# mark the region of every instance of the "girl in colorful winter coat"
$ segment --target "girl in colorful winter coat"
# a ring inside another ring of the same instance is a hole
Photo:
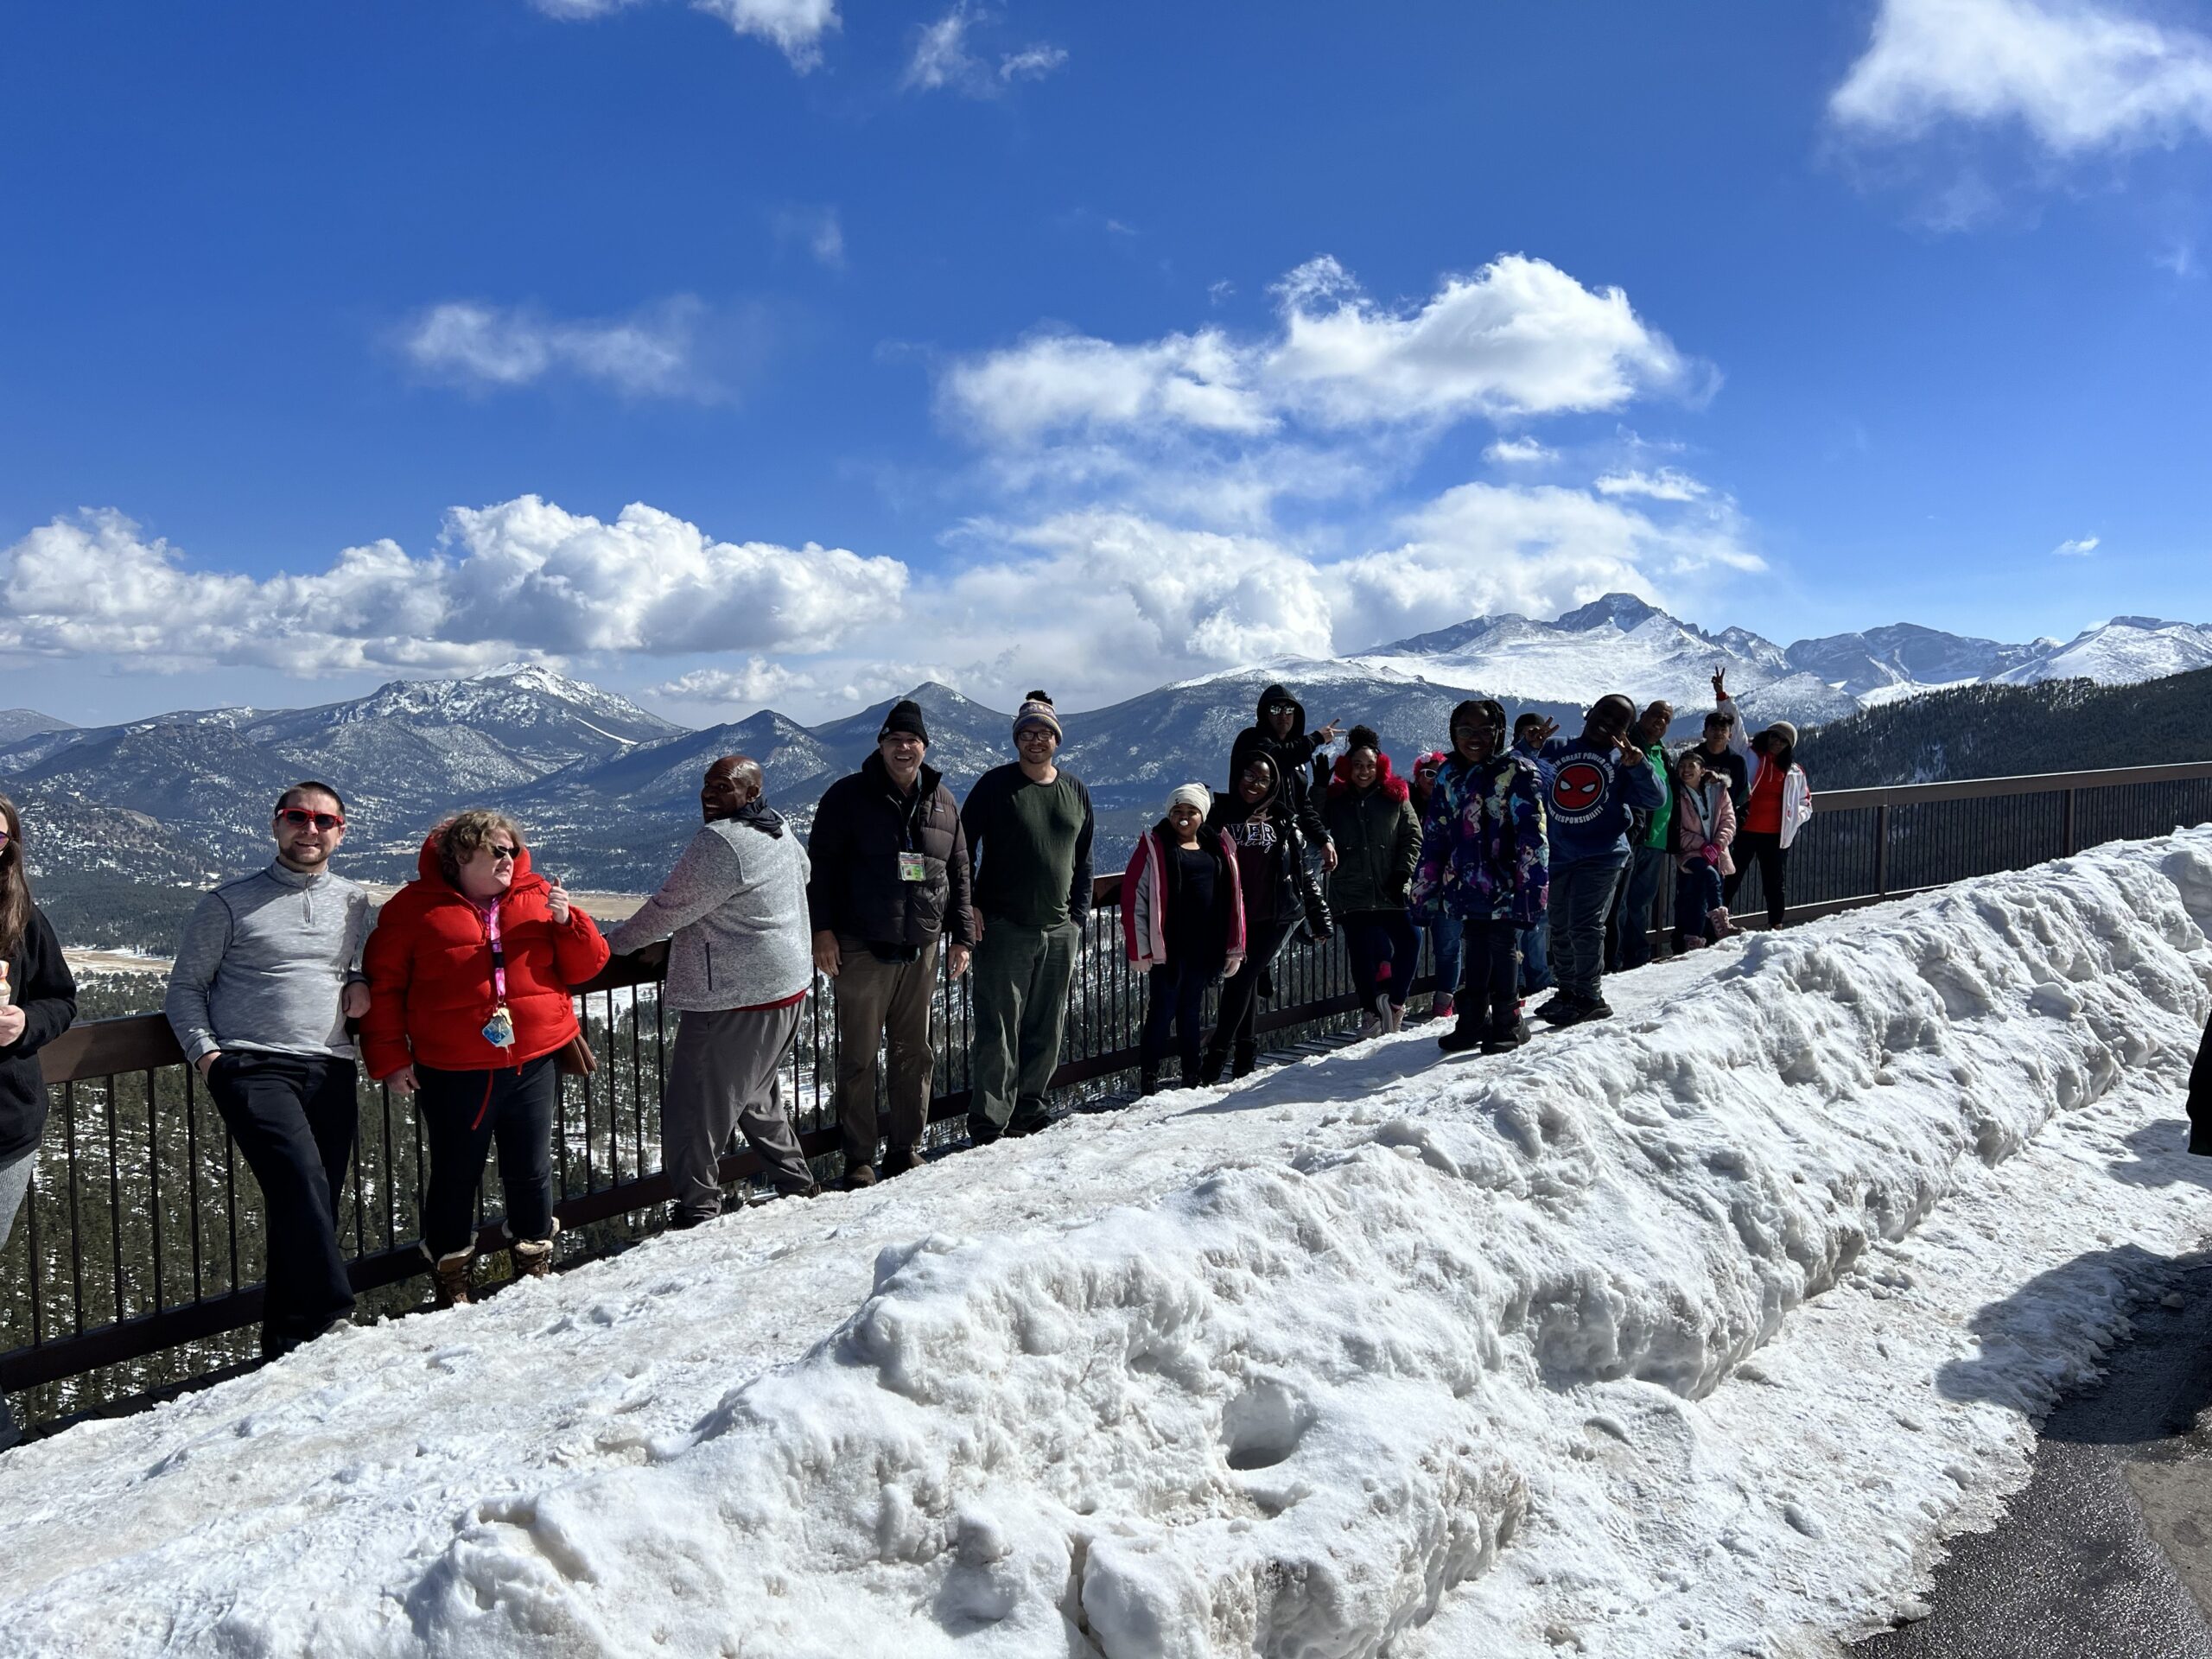
[[[475,1195],[487,1151],[495,1141],[515,1275],[543,1276],[550,1268],[555,1232],[551,1143],[560,1092],[557,1058],[580,1035],[571,992],[605,966],[610,951],[593,922],[559,886],[534,872],[520,827],[505,815],[479,808],[456,815],[431,831],[418,856],[418,876],[385,904],[363,953],[371,999],[360,1042],[367,1071],[400,1093],[416,1093],[431,1165],[422,1214],[423,1250],[435,1265],[438,1306],[467,1302],[476,1234]]]
[[[1504,710],[1493,700],[1461,702],[1452,715],[1452,754],[1441,769],[1425,822],[1410,899],[1423,918],[1458,921],[1463,931],[1463,972],[1453,1028],[1439,1039],[1446,1052],[1480,1047],[1488,1054],[1510,1051],[1528,1039],[1528,1027],[1519,1016],[1520,933],[1544,916],[1548,893],[1548,826],[1537,766],[1507,746]]]
[[[1192,782],[1172,792],[1162,820],[1141,838],[1124,874],[1121,910],[1127,957],[1147,976],[1147,1007],[1140,1048],[1141,1093],[1155,1093],[1173,1032],[1185,1087],[1196,1086],[1200,1077],[1201,1025],[1205,992],[1222,974],[1237,975],[1244,962],[1245,925],[1236,846],[1224,831],[1203,823],[1214,798],[1205,785]]]
[[[1430,947],[1434,980],[1428,1015],[1434,1019],[1452,1019],[1461,969],[1462,928],[1456,919],[1426,919],[1409,907],[1408,918],[1426,934]],[[1425,823],[1440,771],[1450,754],[1446,749],[1424,753],[1416,758],[1411,779],[1411,800],[1417,819]]]
[[[1735,933],[1724,899],[1724,882],[1736,869],[1730,849],[1738,829],[1727,773],[1707,763],[1700,751],[1692,747],[1676,761],[1673,832],[1678,867],[1675,929],[1684,944],[1693,949]]]
[[[1363,725],[1351,728],[1345,753],[1336,760],[1323,809],[1323,820],[1339,859],[1328,880],[1331,904],[1345,932],[1356,991],[1365,1018],[1359,1035],[1364,1039],[1399,1029],[1419,960],[1419,938],[1407,909],[1408,888],[1419,855],[1421,827],[1406,781],[1395,775],[1376,731]]]

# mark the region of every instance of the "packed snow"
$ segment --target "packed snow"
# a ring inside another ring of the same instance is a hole
[[[0,1459],[0,1654],[543,1654],[1269,1656],[1802,1653],[1912,1610],[1948,1534],[1988,1522],[2024,1475],[2034,1414],[2093,1370],[2135,1300],[2205,1234],[2204,1164],[2180,1153],[2179,1091],[2212,991],[2212,826],[1741,942],[1611,982],[1618,1016],[1499,1058],[1442,1058],[1421,1029],[1209,1090],[1179,1091],[950,1160],[861,1193],[775,1204],[461,1309],[327,1338],[264,1370],[129,1421],[85,1426]]]

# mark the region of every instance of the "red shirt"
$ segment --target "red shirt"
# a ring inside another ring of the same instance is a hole
[[[1749,798],[1742,822],[1742,830],[1747,833],[1778,836],[1781,832],[1783,804],[1787,775],[1780,767],[1769,764],[1762,766]]]

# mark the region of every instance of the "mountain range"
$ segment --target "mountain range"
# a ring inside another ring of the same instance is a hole
[[[823,788],[865,757],[892,699],[810,726],[766,709],[739,721],[690,731],[596,686],[533,664],[512,664],[459,680],[392,682],[360,698],[299,710],[207,709],[83,729],[29,709],[0,712],[0,783],[30,817],[35,863],[80,893],[101,882],[147,889],[190,887],[265,857],[268,804],[300,776],[327,779],[348,800],[347,868],[371,880],[406,880],[424,830],[460,804],[489,802],[516,812],[546,864],[579,888],[650,890],[690,833],[701,771],[716,755],[744,751],[764,763],[771,800],[804,827]],[[1100,868],[1117,860],[1173,785],[1193,778],[1220,786],[1230,742],[1271,681],[1292,686],[1316,726],[1332,719],[1375,725],[1402,766],[1416,750],[1441,743],[1452,706],[1466,696],[1495,695],[1516,713],[1533,708],[1572,729],[1590,702],[1613,690],[1675,703],[1678,735],[1695,728],[1720,666],[1750,718],[1815,727],[1941,687],[2076,677],[2122,685],[2212,665],[2212,627],[2121,617],[2069,640],[2009,645],[1906,625],[1781,645],[1740,627],[1710,633],[1634,597],[1616,593],[1546,623],[1515,615],[1480,618],[1332,659],[1285,658],[1159,688],[1114,706],[1065,715],[1062,761],[1090,785],[1100,817]],[[932,733],[930,760],[958,791],[1009,755],[1009,715],[934,682],[913,689]]]

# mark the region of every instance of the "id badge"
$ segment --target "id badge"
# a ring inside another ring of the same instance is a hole
[[[899,878],[904,882],[922,882],[927,880],[926,862],[924,855],[918,853],[901,853],[898,855]]]
[[[514,1026],[511,1012],[505,1004],[499,1007],[482,1029],[481,1035],[492,1046],[500,1048],[512,1047],[515,1039]]]

